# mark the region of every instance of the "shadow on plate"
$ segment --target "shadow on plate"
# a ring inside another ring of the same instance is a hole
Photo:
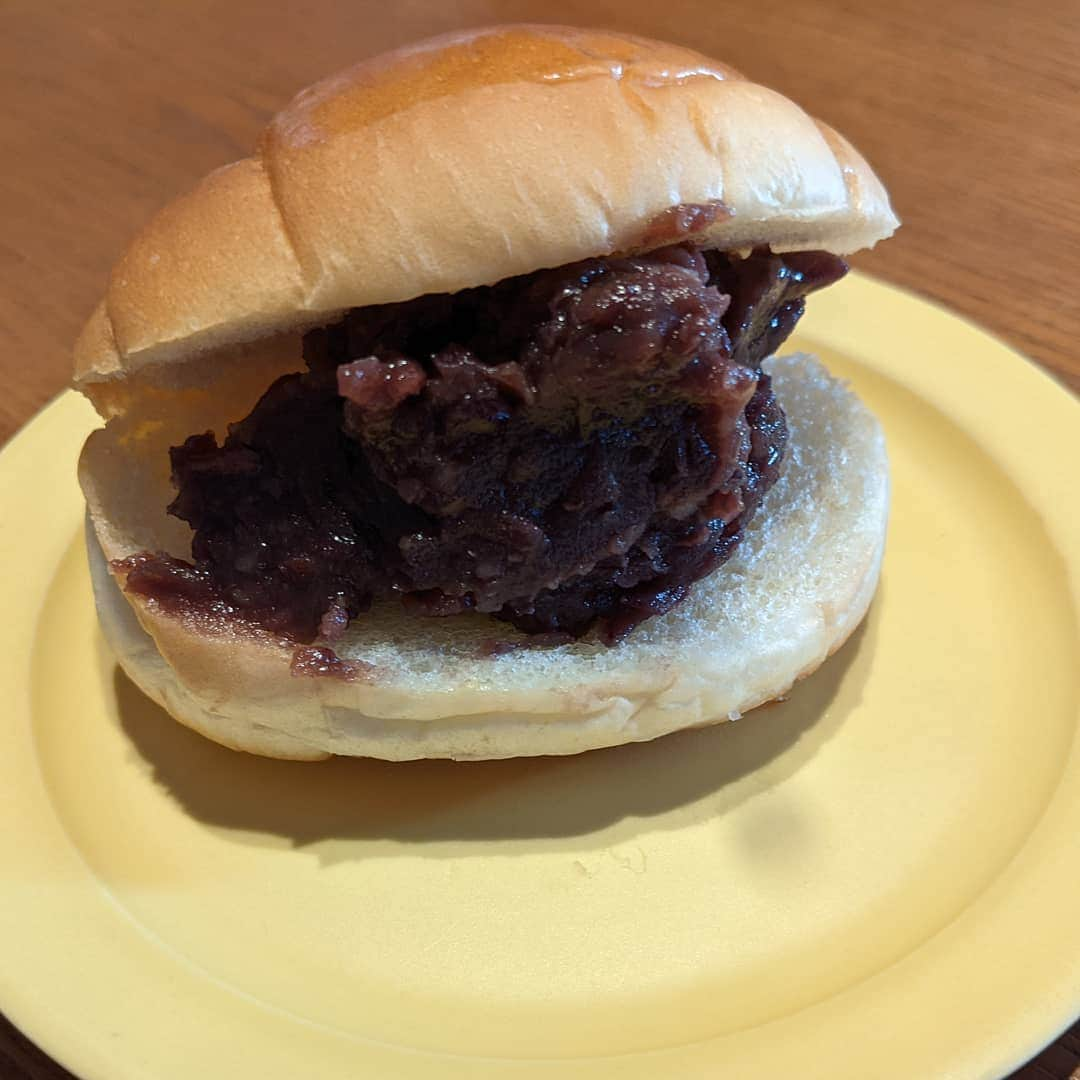
[[[173,721],[117,668],[114,682],[121,726],[158,785],[191,816],[246,843],[280,843],[282,839],[297,847],[333,842],[333,858],[347,857],[348,842],[382,840],[433,845],[477,841],[512,841],[552,839],[581,836],[626,823],[635,832],[644,827],[671,828],[724,813],[756,793],[777,784],[808,760],[858,705],[873,654],[879,602],[874,603],[869,616],[843,648],[813,676],[797,685],[785,701],[765,706],[737,722],[673,734],[657,740],[571,756],[460,763],[441,761],[394,763],[358,758],[335,758],[315,764],[270,760],[223,748]]]

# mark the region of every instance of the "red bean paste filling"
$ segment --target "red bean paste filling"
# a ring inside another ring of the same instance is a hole
[[[306,334],[303,349],[307,371],[279,378],[219,446],[213,433],[195,434],[170,452],[176,496],[168,510],[194,529],[191,562],[148,552],[124,561],[129,591],[154,598],[168,610],[223,612],[298,642],[333,641],[378,598],[398,596],[409,611],[427,617],[481,611],[550,642],[595,632],[609,645],[682,600],[692,584],[729,558],[780,467],[787,438],[785,417],[759,364],[785,340],[804,310],[804,295],[843,276],[846,264],[825,252],[775,255],[758,249],[745,259],[678,245],[637,256],[594,259],[455,293],[353,310],[338,323]]]

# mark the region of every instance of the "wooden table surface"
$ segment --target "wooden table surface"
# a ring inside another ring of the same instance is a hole
[[[213,167],[248,154],[266,118],[301,86],[364,55],[458,26],[525,20],[613,26],[696,46],[789,95],[849,136],[883,176],[905,225],[897,237],[855,260],[857,267],[935,298],[992,330],[1074,389],[1080,389],[1080,8],[1076,0],[951,0],[893,0],[889,5],[827,0],[798,4],[773,0],[599,0],[586,6],[572,0],[314,0],[301,4],[269,0],[98,0],[6,1],[0,11],[0,337],[0,443],[66,385],[70,345],[129,235],[153,210]],[[6,1080],[68,1076],[0,1019],[0,1075]],[[1046,1080],[1080,1076],[1080,1024],[1018,1075]]]

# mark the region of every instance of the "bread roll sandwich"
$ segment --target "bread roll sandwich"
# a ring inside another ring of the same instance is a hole
[[[127,675],[176,719],[228,747],[274,757],[485,758],[576,753],[733,718],[780,695],[837,649],[864,615],[878,582],[888,507],[888,467],[879,425],[857,398],[809,358],[774,359],[813,292],[845,274],[844,256],[889,236],[897,225],[882,184],[846,140],[782,96],[695,52],[625,34],[548,26],[504,26],[440,37],[361,63],[302,92],[270,122],[253,156],[221,168],[165,208],[130,242],[77,344],[75,383],[104,417],[80,458],[91,566],[101,625]]]

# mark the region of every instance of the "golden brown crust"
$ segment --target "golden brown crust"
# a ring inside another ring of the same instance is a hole
[[[849,143],[781,96],[694,52],[622,34],[557,27],[515,26],[450,35],[368,60],[301,93],[270,123],[258,156],[220,169],[161,211],[137,236],[112,273],[104,303],[94,314],[76,349],[76,382],[107,415],[125,407],[116,383],[144,369],[178,363],[200,353],[325,321],[343,309],[487,283],[538,268],[640,246],[651,220],[673,204],[722,200],[732,214],[718,218],[703,242],[732,250],[769,242],[777,251],[818,247],[845,254],[890,235],[897,223],[880,182]]]
[[[111,322],[102,301],[97,305],[84,326],[74,346],[75,372],[76,380],[94,371],[103,377],[122,371],[121,359],[117,350]]]
[[[244,159],[210,173],[192,191],[168,204],[135,238],[111,273],[106,304],[115,337],[125,357],[154,349],[162,360],[241,340],[271,323],[293,319],[304,303],[304,284],[262,165],[257,159]]]

